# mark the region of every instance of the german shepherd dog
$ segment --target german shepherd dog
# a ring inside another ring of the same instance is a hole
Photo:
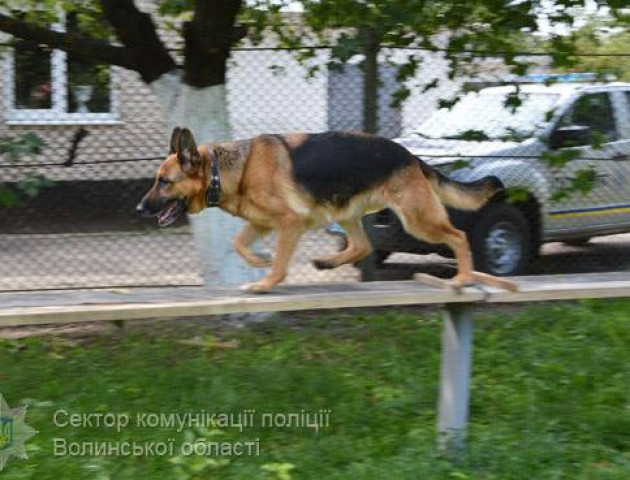
[[[317,269],[331,269],[348,263],[353,264],[370,255],[372,247],[362,227],[362,216],[388,207],[397,214],[407,232],[420,240],[447,245],[454,251],[459,269],[451,284],[457,288],[477,281],[502,286],[500,279],[473,271],[470,249],[465,233],[452,226],[444,205],[465,210],[477,210],[504,188],[498,178],[490,176],[471,183],[462,183],[450,179],[420,160],[399,144],[380,137],[357,133],[332,132],[313,134],[260,135],[252,139],[198,146],[190,129],[176,127],[172,132],[169,154],[157,170],[155,183],[135,209],[140,213],[156,217],[160,226],[171,225],[183,211],[194,214],[207,207],[207,192],[212,183],[216,191],[217,179],[212,180],[212,171],[219,174],[220,194],[215,206],[247,221],[246,226],[234,238],[233,245],[238,254],[252,267],[272,269],[264,278],[240,288],[252,292],[269,292],[285,278],[291,258],[302,235],[309,229],[318,228],[336,220],[347,232],[347,249],[312,261]],[[277,244],[273,259],[264,258],[250,250],[252,243],[272,231],[277,229]]]

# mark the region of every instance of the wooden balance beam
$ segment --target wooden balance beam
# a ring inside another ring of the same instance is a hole
[[[445,304],[446,310],[442,343],[441,379],[438,420],[439,444],[449,452],[456,453],[464,444],[468,414],[473,332],[472,304],[515,303],[592,298],[630,297],[630,273],[619,273],[558,275],[519,277],[510,279],[518,285],[518,291],[488,286],[468,286],[454,292],[448,282],[421,277],[425,284],[413,281],[377,282],[327,285],[281,286],[271,294],[259,295],[247,294],[235,291],[208,291],[200,287],[113,289],[41,292],[9,293],[0,294],[0,327],[104,321],[119,321],[150,318],[161,319],[241,313],[413,305]]]

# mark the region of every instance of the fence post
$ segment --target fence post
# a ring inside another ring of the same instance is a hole
[[[361,274],[361,282],[368,282],[375,281],[376,261],[374,253],[372,253],[362,260],[359,266]],[[371,240],[374,227],[374,215],[367,215],[362,218],[363,227],[366,233]]]
[[[447,304],[445,313],[442,339],[440,391],[438,410],[438,447],[448,455],[456,457],[463,448],[465,443],[469,404],[469,394],[472,356],[473,325],[471,308],[469,304]]]
[[[372,27],[362,27],[361,34],[363,43],[362,48],[364,56],[363,69],[363,130],[368,133],[374,134],[378,133],[379,129],[378,97],[379,93],[379,73],[378,56],[380,49],[380,43],[376,30]],[[374,254],[371,254],[362,261],[360,266],[361,274],[361,280],[365,282],[370,281],[374,281],[376,262]],[[373,226],[373,219],[368,216],[363,219],[364,228],[369,237]]]

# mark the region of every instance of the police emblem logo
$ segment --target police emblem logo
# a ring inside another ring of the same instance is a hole
[[[2,470],[10,457],[12,456],[23,459],[27,458],[25,442],[38,432],[25,423],[26,410],[25,406],[10,408],[0,393],[0,470]]]
[[[4,416],[0,418],[0,450],[5,450],[11,447],[13,443],[13,418]]]

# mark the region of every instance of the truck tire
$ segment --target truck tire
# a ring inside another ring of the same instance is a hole
[[[476,270],[499,276],[510,276],[523,274],[528,271],[532,257],[532,236],[530,226],[524,214],[514,206],[502,203],[496,203],[487,205],[477,213],[477,217],[468,233],[469,240]]]
[[[392,252],[380,250],[374,250],[373,254],[374,256],[375,262],[377,266],[382,266],[383,263],[388,259]]]

